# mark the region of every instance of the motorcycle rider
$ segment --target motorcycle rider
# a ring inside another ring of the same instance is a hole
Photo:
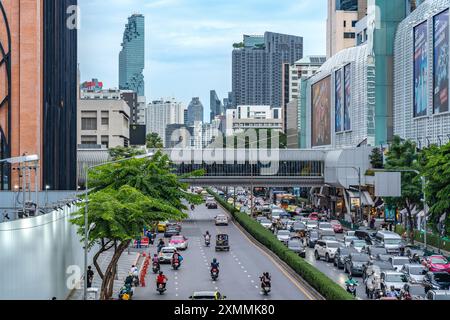
[[[183,257],[179,254],[177,250],[175,250],[172,257],[172,267],[175,263],[179,263],[180,266],[181,264],[182,259],[183,261]]]
[[[211,275],[215,269],[216,271],[217,269],[217,274],[219,274],[219,263],[215,257],[211,263],[211,271],[210,269]]]
[[[162,271],[160,271],[156,279],[157,286],[157,290],[161,284],[165,290],[166,286],[168,279],[164,274]]]
[[[164,246],[165,248],[165,243],[163,239],[161,238],[159,241],[159,242],[157,246],[157,251],[159,254]]]
[[[152,263],[154,267],[155,265],[158,269],[160,268],[160,264],[159,259],[157,254],[154,254],[153,258],[152,259]]]
[[[387,298],[388,297],[400,298],[399,297],[400,293],[396,291],[394,286],[391,286],[390,289],[391,290],[386,293]]]
[[[209,244],[211,239],[211,235],[210,235],[209,231],[206,231],[205,236],[204,234],[205,244]]]
[[[263,289],[266,288],[271,288],[271,277],[269,273],[267,272],[265,272],[260,278],[261,282],[261,286]]]
[[[347,288],[347,292],[348,292],[356,296],[356,290],[355,290],[352,292],[350,288],[352,287],[350,286],[355,286],[355,288],[358,284],[358,281],[354,280],[351,274],[350,276],[349,274],[348,279],[345,283]]]

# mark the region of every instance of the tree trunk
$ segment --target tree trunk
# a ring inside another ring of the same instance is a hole
[[[114,281],[117,270],[116,269],[117,264],[122,254],[129,245],[131,241],[129,239],[128,241],[122,242],[117,248],[109,264],[105,273],[101,289],[100,300],[110,300],[112,296],[113,292]]]
[[[111,249],[112,245],[108,247],[108,244],[112,243],[109,241],[105,243],[102,239],[102,248],[97,252],[93,258],[93,263],[96,269],[98,274],[102,280],[103,282],[104,276],[104,275],[98,263],[98,259],[102,253],[103,253]]]

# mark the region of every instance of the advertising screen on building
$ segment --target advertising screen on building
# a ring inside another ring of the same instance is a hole
[[[344,131],[348,131],[351,130],[351,120],[350,116],[351,104],[351,66],[350,64],[344,67],[344,88],[345,86],[344,95]]]
[[[312,85],[312,147],[331,145],[331,75]]]
[[[342,70],[338,70],[335,74],[335,132],[341,132],[343,129],[342,113],[343,111],[343,102],[342,81]]]
[[[440,113],[449,111],[449,95],[448,95],[449,79],[449,10],[447,10],[434,17],[434,90],[433,109],[434,113]]]
[[[425,22],[414,28],[414,109],[414,117],[424,116],[427,114],[428,96],[427,92],[428,88],[428,60],[427,53],[428,55],[427,32],[427,23]]]

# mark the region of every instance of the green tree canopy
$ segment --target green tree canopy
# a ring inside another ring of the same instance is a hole
[[[382,151],[378,148],[374,148],[370,156],[370,161],[373,169],[383,169],[384,164],[383,161],[383,155]]]
[[[146,136],[146,147],[149,149],[162,149],[164,146],[163,142],[160,136],[156,133],[151,133]]]
[[[117,146],[119,147],[111,148],[109,150],[109,154],[112,160],[117,160],[129,158],[145,154],[144,150],[133,147],[127,147]]]

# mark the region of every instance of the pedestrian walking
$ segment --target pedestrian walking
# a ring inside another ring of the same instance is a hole
[[[87,275],[87,288],[91,288],[92,286],[93,281],[94,273],[91,267],[92,266],[88,266]]]

